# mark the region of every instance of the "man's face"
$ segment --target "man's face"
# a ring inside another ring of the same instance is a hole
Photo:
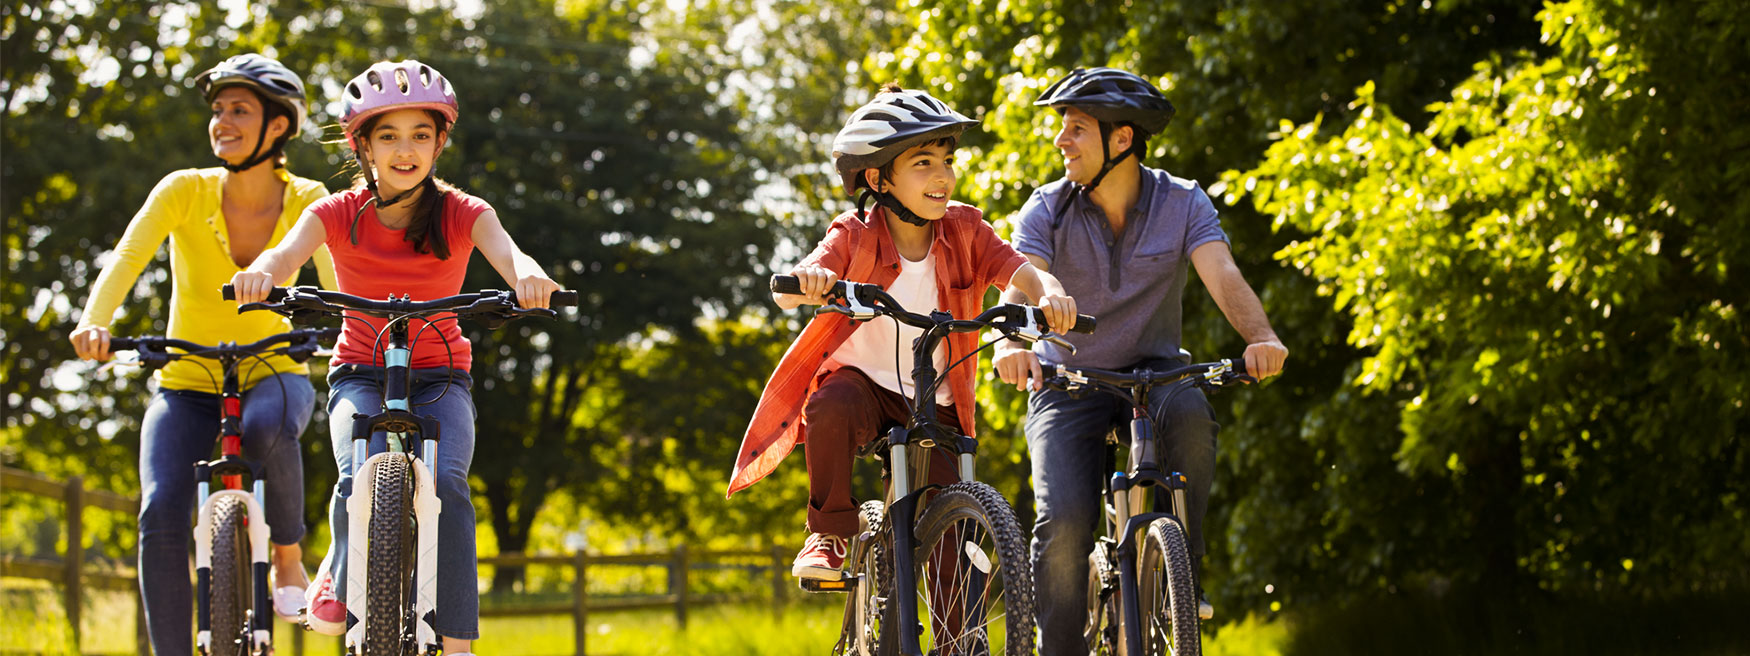
[[[1066,177],[1078,184],[1088,184],[1101,169],[1106,156],[1101,145],[1101,133],[1098,120],[1075,107],[1066,107],[1061,116],[1061,127],[1054,140],[1054,146],[1063,154]],[[1115,143],[1125,136],[1126,130],[1114,130],[1108,145],[1112,154],[1124,151]]]

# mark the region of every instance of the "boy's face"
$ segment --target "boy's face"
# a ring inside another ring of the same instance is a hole
[[[957,177],[953,168],[954,152],[947,145],[926,143],[905,150],[892,163],[893,175],[883,182],[877,169],[866,170],[864,174],[870,185],[881,191],[892,195],[918,216],[930,220],[937,220],[945,215]]]

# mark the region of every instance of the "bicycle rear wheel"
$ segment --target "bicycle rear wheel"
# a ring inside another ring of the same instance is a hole
[[[871,536],[868,541],[858,540],[853,555],[857,564],[857,585],[851,590],[852,622],[848,653],[860,656],[884,656],[893,652],[892,623],[886,621],[893,585],[891,555],[892,533],[885,523],[885,509],[882,500],[864,502],[859,511],[863,532]]]
[[[411,643],[414,599],[414,483],[407,457],[400,453],[376,460],[367,557],[368,589],[364,655],[369,656],[399,656],[407,652]]]
[[[941,490],[929,503],[917,526],[918,547],[913,559],[919,617],[896,619],[921,623],[920,641],[923,652],[938,654],[1009,654],[1017,656],[1033,654],[1035,617],[1032,578],[1027,544],[1007,502],[990,486],[977,482],[959,482]]]
[[[210,568],[211,584],[208,603],[210,617],[211,655],[216,656],[237,656],[246,653],[242,644],[251,606],[250,545],[247,527],[247,509],[243,501],[227,494],[214,501]]]
[[[1142,547],[1139,569],[1139,606],[1142,618],[1143,654],[1171,654],[1175,656],[1199,656],[1201,652],[1198,601],[1193,581],[1192,566],[1184,532],[1177,521],[1162,517],[1151,523]]]

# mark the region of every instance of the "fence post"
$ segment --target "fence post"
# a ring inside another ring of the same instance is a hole
[[[676,546],[673,556],[673,561],[670,567],[670,593],[675,596],[675,610],[678,628],[684,630],[687,624],[687,568],[688,564],[686,544]]]
[[[81,579],[83,558],[82,535],[83,486],[81,476],[74,476],[67,480],[64,499],[67,516],[66,525],[66,554],[64,558],[64,603],[66,615],[71,626],[75,649],[80,649],[82,583]]]
[[[576,656],[584,656],[586,652],[587,620],[587,583],[586,564],[587,559],[585,550],[579,549],[574,555],[575,580],[574,585],[574,630],[575,642],[574,651]]]
[[[782,546],[774,543],[771,548],[772,561],[771,568],[771,580],[774,616],[782,617],[785,601],[785,587],[783,562],[784,558],[784,551]]]

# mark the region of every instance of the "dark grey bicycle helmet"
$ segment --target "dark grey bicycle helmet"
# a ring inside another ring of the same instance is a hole
[[[886,165],[908,148],[938,139],[958,136],[968,127],[979,122],[955,111],[923,91],[893,88],[879,94],[868,103],[852,113],[845,126],[834,138],[832,154],[847,193],[857,195],[859,187],[865,187],[861,171]],[[893,211],[903,220],[922,226],[927,222],[887,194],[869,188],[864,194],[873,196],[879,203]],[[861,216],[863,199],[859,198],[858,211]]]
[[[1120,124],[1131,124],[1150,135],[1160,133],[1175,115],[1175,108],[1153,84],[1135,74],[1111,68],[1082,69],[1078,68],[1053,84],[1034,102],[1035,106],[1049,106],[1054,108],[1075,107],[1101,121]]]
[[[195,77],[195,85],[207,102],[211,102],[218,92],[229,86],[244,86],[254,91],[263,102],[272,103],[286,109],[290,123],[289,131],[275,144],[262,153],[267,121],[262,121],[262,129],[254,154],[243,163],[235,165],[224,164],[231,171],[241,171],[279,155],[286,141],[300,133],[306,114],[306,91],[301,78],[278,61],[255,53],[250,53],[231,57]]]

